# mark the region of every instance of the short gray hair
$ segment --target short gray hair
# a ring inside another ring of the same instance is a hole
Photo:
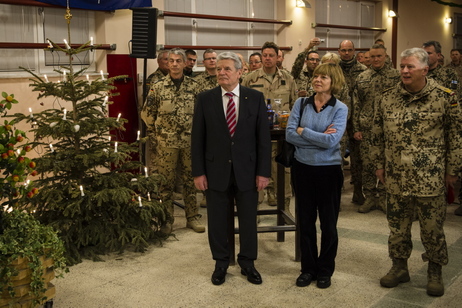
[[[186,58],[187,58],[184,50],[180,48],[174,48],[170,50],[168,54],[168,58],[171,54],[180,55],[182,58],[184,63],[185,61],[186,63]]]
[[[404,50],[401,54],[401,58],[415,57],[419,62],[421,65],[421,67],[428,66],[428,54],[424,49],[415,47],[416,48],[412,48]]]
[[[221,60],[224,60],[229,59],[234,61],[234,65],[236,69],[237,70],[242,69],[242,63],[239,57],[236,53],[232,52],[223,52],[219,54],[217,58],[217,62]]]
[[[370,49],[381,49],[385,51],[385,54],[387,50],[385,46],[381,44],[373,44]]]

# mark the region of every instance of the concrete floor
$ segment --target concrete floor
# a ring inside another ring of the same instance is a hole
[[[214,286],[210,281],[214,265],[210,252],[206,233],[199,234],[187,229],[183,210],[175,207],[174,236],[165,241],[161,246],[153,246],[146,252],[104,256],[105,262],[85,261],[70,268],[70,272],[60,279],[55,279],[56,293],[54,304],[55,308],[94,307],[251,307],[444,307],[462,307],[462,217],[453,214],[458,204],[449,205],[445,229],[449,252],[450,263],[443,268],[445,295],[439,298],[428,296],[425,291],[427,263],[422,263],[421,256],[423,249],[420,239],[418,223],[414,223],[412,230],[415,249],[408,263],[412,281],[391,289],[384,288],[379,285],[379,280],[389,269],[391,265],[387,251],[388,229],[385,214],[377,210],[366,214],[357,213],[357,205],[351,203],[352,193],[348,172],[346,171],[345,187],[338,227],[340,237],[336,268],[330,289],[319,289],[313,284],[304,288],[296,287],[295,281],[299,274],[300,264],[295,261],[294,232],[287,232],[285,242],[277,242],[275,233],[259,233],[259,255],[256,266],[263,278],[263,285],[252,285],[241,275],[239,266],[230,266],[224,285]],[[275,225],[275,216],[262,216],[260,225]],[[205,224],[206,209],[201,208],[202,218]]]

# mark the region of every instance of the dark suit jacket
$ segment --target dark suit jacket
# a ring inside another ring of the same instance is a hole
[[[228,188],[232,166],[239,191],[246,191],[256,187],[256,175],[270,177],[271,169],[271,144],[269,126],[267,116],[267,110],[262,92],[240,86],[239,109],[238,120],[234,136],[230,137],[222,102],[221,87],[217,87],[211,90],[198,94],[193,120],[192,135],[192,173],[194,177],[206,175],[209,189],[220,191],[224,191]]]

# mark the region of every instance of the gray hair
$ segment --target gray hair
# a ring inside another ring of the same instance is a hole
[[[164,54],[169,52],[170,51],[166,49],[162,49],[158,51],[157,56],[159,58],[161,58],[163,55]]]
[[[237,70],[242,69],[242,63],[239,57],[236,53],[232,52],[223,52],[219,54],[217,58],[217,62],[221,60],[224,60],[229,59],[234,61],[234,65],[236,69]]]
[[[385,46],[381,44],[373,44],[370,49],[381,49],[385,51],[385,54],[387,50]]]
[[[415,47],[416,48],[412,48],[404,50],[401,54],[401,58],[415,57],[418,60],[422,67],[428,66],[428,54],[424,49]]]
[[[186,63],[186,58],[187,58],[184,50],[180,48],[174,48],[169,51],[168,56],[172,55],[170,54],[180,55],[182,58],[184,63],[185,61]]]
[[[422,47],[425,48],[432,46],[434,47],[436,53],[441,53],[441,44],[437,41],[432,40],[423,43]]]

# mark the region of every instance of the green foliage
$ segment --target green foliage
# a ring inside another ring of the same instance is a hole
[[[68,53],[70,65],[55,71],[63,75],[62,82],[49,82],[29,70],[32,90],[38,92],[38,98],[49,97],[55,98],[54,106],[58,106],[65,102],[67,110],[60,108],[52,108],[32,115],[14,114],[14,122],[25,122],[34,125],[31,131],[36,137],[31,144],[42,154],[36,161],[40,178],[34,182],[40,188],[40,193],[32,198],[27,206],[34,209],[39,220],[57,230],[65,245],[67,261],[71,264],[80,262],[82,258],[99,259],[98,255],[130,248],[136,251],[145,251],[150,243],[161,240],[167,235],[160,233],[160,228],[167,220],[167,212],[158,198],[158,186],[162,184],[163,179],[158,176],[140,176],[138,171],[143,170],[144,166],[138,161],[132,159],[133,155],[138,154],[139,141],[132,144],[114,140],[124,129],[125,119],[116,119],[107,116],[108,106],[111,102],[107,99],[115,88],[112,84],[114,80],[126,76],[121,76],[107,79],[99,78],[90,82],[84,76],[85,68],[74,73],[71,56],[78,50],[86,50],[84,45],[79,49],[61,50]]]
[[[0,211],[5,207],[11,207],[15,204],[22,201],[26,198],[32,198],[38,191],[30,180],[25,182],[29,175],[34,176],[38,173],[35,169],[36,162],[26,156],[33,148],[31,144],[27,143],[28,139],[25,132],[15,128],[15,121],[4,120],[0,125],[0,196],[1,204]],[[2,96],[4,99],[0,101],[0,113],[3,117],[7,117],[7,110],[11,110],[12,104],[16,104],[19,102],[14,98],[14,94],[8,94],[2,91]]]
[[[31,271],[30,294],[36,298],[35,303],[38,304],[47,288],[42,278],[42,276],[46,269],[42,264],[40,257],[51,258],[55,261],[53,267],[58,277],[61,277],[64,273],[68,271],[64,256],[64,248],[63,243],[55,232],[51,227],[42,225],[30,214],[17,210],[3,213],[3,233],[0,233],[0,290],[7,289],[11,297],[14,298],[15,294],[10,278],[20,273],[15,267],[11,266],[12,262],[20,258],[27,258],[29,267]]]

